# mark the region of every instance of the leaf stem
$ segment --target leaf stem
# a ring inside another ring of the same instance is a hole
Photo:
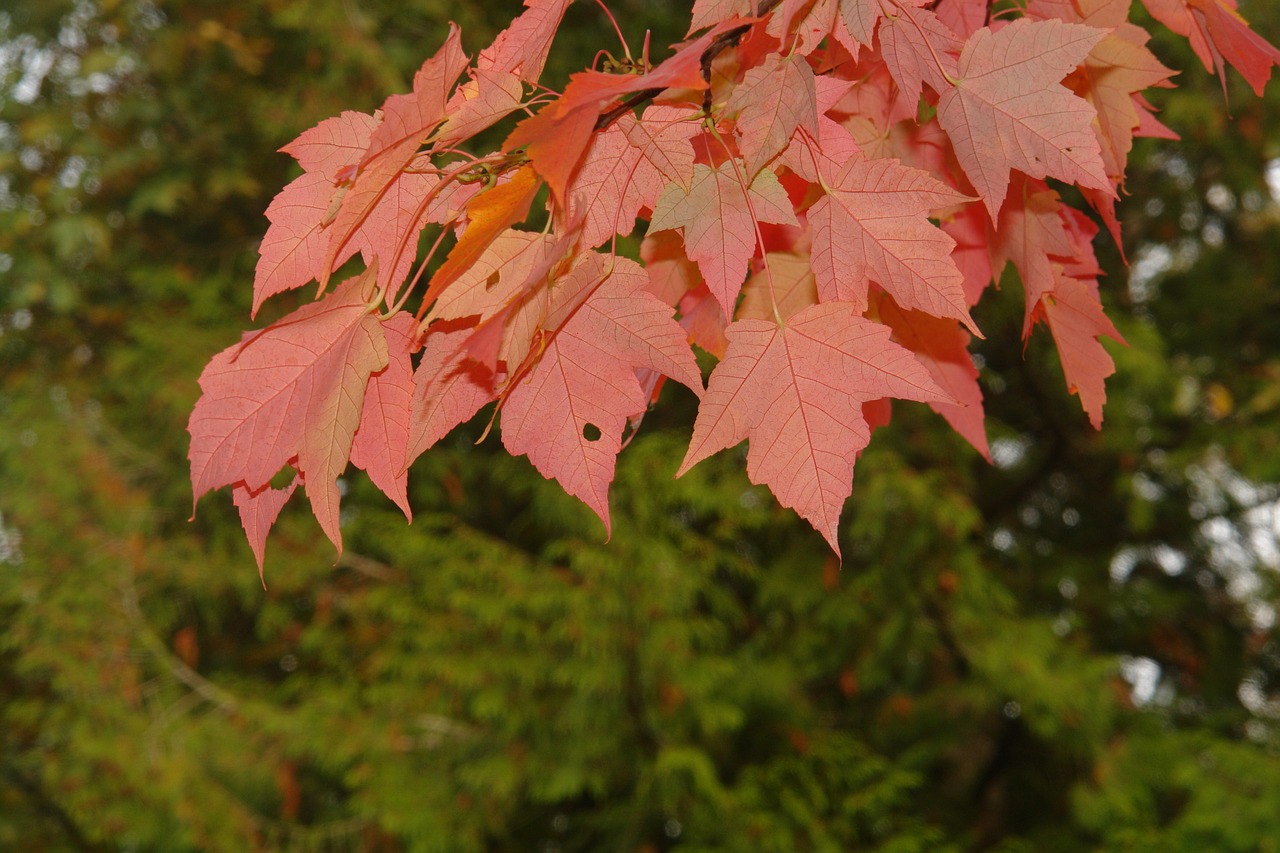
[[[616,20],[611,12],[602,0],[596,0],[596,4],[600,7],[611,23],[622,45],[625,54],[628,60],[633,61],[629,46]]]

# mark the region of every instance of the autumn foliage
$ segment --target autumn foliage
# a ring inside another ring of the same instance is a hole
[[[504,446],[587,504],[609,528],[608,494],[617,455],[669,378],[701,397],[691,442],[679,471],[747,439],[747,473],[810,522],[836,548],[839,513],[851,490],[854,462],[895,399],[925,402],[986,456],[983,399],[968,344],[980,331],[969,312],[1010,263],[1025,287],[1024,337],[1043,324],[1056,342],[1068,386],[1098,428],[1113,363],[1098,339],[1121,337],[1102,310],[1093,244],[1101,223],[1120,240],[1117,205],[1134,136],[1172,137],[1144,95],[1174,75],[1147,48],[1149,33],[1129,21],[1131,0],[932,0],[696,0],[688,39],[660,61],[643,52],[602,53],[558,94],[537,83],[568,0],[527,0],[525,11],[472,62],[455,28],[416,74],[412,92],[390,96],[376,113],[345,112],[306,131],[284,149],[304,170],[271,203],[254,284],[254,310],[275,294],[318,282],[317,299],[215,356],[200,377],[202,395],[189,420],[194,497],[228,484],[260,566],[269,527],[300,484],[325,534],[341,548],[338,478],[352,462],[410,516],[405,484],[413,459],[492,402]],[[1250,30],[1232,0],[1142,0],[1152,16],[1186,38],[1209,69],[1235,68],[1260,93],[1280,52]],[[473,138],[505,120],[512,124],[499,151],[470,151]],[[642,233],[638,260],[618,254],[617,237]],[[719,359],[705,384],[691,344]],[[330,276],[358,253],[364,270],[338,283]],[[1062,188],[1088,205],[1088,212],[1067,205]]]

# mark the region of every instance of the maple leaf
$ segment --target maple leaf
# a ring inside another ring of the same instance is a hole
[[[668,305],[675,306],[687,292],[704,284],[696,264],[689,259],[685,253],[680,235],[673,231],[660,231],[646,235],[641,244],[640,253],[649,281],[648,290]]]
[[[627,124],[626,133],[629,141],[639,154],[642,162],[646,162],[667,181],[687,186],[692,179],[695,156],[692,139],[702,131],[698,111],[682,106],[649,106],[643,113],[641,121]],[[652,202],[646,201],[647,206],[652,207]]]
[[[1030,0],[1027,5],[1026,13],[1028,17],[1041,20],[1055,19],[1070,23],[1083,23],[1097,28],[1110,29],[1126,25],[1132,0]]]
[[[388,305],[394,304],[401,285],[414,265],[417,245],[415,238],[425,221],[432,221],[431,206],[424,212],[424,203],[440,185],[440,179],[432,174],[407,171],[401,173],[384,189],[365,219],[354,231],[348,243],[348,248],[358,248],[367,266],[377,260],[379,265],[378,283]]]
[[[823,175],[827,194],[810,209],[808,218],[813,230],[813,264],[820,296],[825,301],[847,301],[866,309],[869,283],[873,280],[892,293],[903,307],[922,309],[936,315],[960,319],[975,332],[962,285],[963,277],[950,255],[955,243],[945,232],[927,220],[930,212],[966,201],[966,197],[923,172],[891,160],[869,160],[857,154],[849,159],[839,173]]]
[[[441,48],[416,71],[411,92],[389,96],[381,108],[382,121],[374,132],[361,164],[362,169],[381,157],[404,164],[445,118],[446,106],[451,90],[468,63],[467,58],[461,49],[460,30],[452,23],[449,34]]]
[[[329,230],[328,244],[321,281],[323,285],[356,234],[363,229],[368,245],[381,248],[387,245],[399,245],[405,232],[416,227],[414,222],[405,220],[405,211],[416,211],[418,203],[393,196],[391,203],[398,214],[389,220],[372,215],[394,184],[418,196],[402,182],[409,181],[420,185],[423,175],[404,175],[404,169],[414,160],[420,145],[443,120],[450,90],[468,64],[461,49],[459,29],[451,25],[449,36],[439,51],[425,62],[416,75],[412,93],[390,96],[384,104],[382,122],[374,131],[352,183],[343,197]],[[393,275],[406,266],[398,259],[379,256],[385,279],[380,283],[386,289]]]
[[[645,409],[649,400],[635,373],[647,369],[670,376],[701,394],[701,377],[683,330],[671,317],[671,309],[646,291],[648,279],[640,265],[623,258],[608,259],[593,255],[588,267],[603,281],[555,333],[534,369],[513,388],[502,410],[502,441],[512,455],[526,455],[543,476],[556,479],[568,493],[580,499],[599,515],[608,533],[611,528],[607,496],[627,420]]]
[[[965,40],[987,24],[990,7],[988,0],[938,0],[934,7],[935,15],[953,32]]]
[[[725,334],[727,322],[717,301],[706,286],[702,284],[686,293],[679,302],[680,317],[679,324],[686,330],[689,340],[717,358],[723,358],[727,345]]]
[[[767,32],[782,43],[793,44],[795,52],[804,55],[814,52],[825,38],[831,34],[840,39],[843,29],[837,27],[839,7],[838,0],[785,0],[768,22]]]
[[[799,127],[814,135],[818,133],[816,92],[813,72],[803,57],[793,54],[789,56],[771,56],[761,65],[748,71],[742,81],[734,90],[725,108],[728,114],[737,116],[737,130],[748,176],[753,176],[787,146],[788,142]]]
[[[1060,266],[1069,258],[1076,247],[1067,231],[1059,195],[1042,182],[1019,178],[1014,185],[1015,193],[1002,210],[991,247],[992,263],[997,275],[1009,261],[1015,264],[1026,294],[1022,335],[1024,339],[1029,335],[1035,312],[1043,294],[1053,289],[1057,280],[1054,265]]]
[[[550,236],[508,228],[497,236],[474,263],[464,271],[434,304],[428,316],[429,320],[449,320],[476,316],[478,323],[488,319],[518,295],[531,274],[547,256],[551,243]]]
[[[692,21],[686,35],[690,35],[698,30],[720,23],[728,19],[738,16],[746,16],[752,13],[753,5],[753,0],[694,0],[692,11]]]
[[[1095,107],[1097,114],[1096,128],[1105,170],[1113,184],[1121,185],[1134,134],[1140,123],[1139,109],[1132,96],[1150,87],[1165,86],[1174,72],[1160,63],[1146,46],[1149,36],[1144,30],[1122,22],[1091,50],[1079,70],[1066,79],[1066,84]]]
[[[419,364],[413,378],[414,385],[411,400],[410,432],[404,460],[405,469],[420,455],[460,424],[469,420],[486,404],[497,398],[496,375],[470,357],[465,344],[474,333],[472,328],[451,328],[447,323],[434,325],[426,335]]]
[[[780,164],[785,166],[812,183],[820,183],[823,165],[830,170],[838,171],[847,159],[863,152],[848,129],[826,115],[852,90],[849,82],[823,76],[815,79],[815,97],[817,104],[817,133],[813,134],[803,127],[798,127],[779,160]]]
[[[562,96],[533,116],[519,123],[502,145],[504,151],[525,150],[528,158],[546,181],[555,199],[563,203],[568,199],[567,186],[581,161],[602,111],[619,97],[644,91],[659,91],[665,89],[704,89],[707,85],[702,69],[702,55],[720,33],[730,28],[734,23],[725,21],[698,38],[679,47],[675,54],[642,75],[612,74],[591,70],[573,74]]]
[[[972,307],[979,302],[988,285],[993,283],[994,278],[989,241],[991,224],[985,209],[974,205],[968,205],[954,213],[941,223],[941,228],[957,243],[951,255],[962,275],[966,303]]]
[[[475,68],[471,79],[459,86],[446,106],[447,120],[432,137],[434,145],[442,148],[469,138],[486,129],[521,107],[524,91],[520,77],[515,73],[487,68]]]
[[[982,393],[977,381],[979,373],[968,350],[970,335],[953,320],[933,316],[924,312],[904,310],[885,294],[877,303],[880,320],[891,328],[896,341],[913,352],[939,386],[954,402],[928,401],[929,406],[942,417],[989,462],[991,458],[986,432]]]
[[[323,226],[336,190],[332,180],[321,173],[304,173],[292,181],[273,198],[265,213],[271,224],[262,240],[256,271],[251,316],[255,316],[265,300],[276,294],[299,287],[324,275],[329,239]],[[331,258],[334,263],[342,264],[357,251],[357,247],[350,243]]]
[[[891,414],[890,397],[926,401],[983,454],[988,454],[976,367],[966,348],[976,328],[969,312],[1009,262],[1016,266],[1027,294],[1023,333],[1044,320],[1057,343],[1068,385],[1097,427],[1113,363],[1098,338],[1120,336],[1100,308],[1095,222],[1048,187],[1048,178],[1074,184],[1121,244],[1116,205],[1134,136],[1174,138],[1143,95],[1172,75],[1147,49],[1148,33],[1128,22],[1131,0],[1026,0],[992,9],[986,0],[694,0],[690,32],[703,30],[661,63],[625,74],[584,69],[550,102],[537,83],[570,0],[525,0],[524,10],[469,66],[456,27],[416,74],[411,92],[388,97],[377,117],[349,111],[309,129],[284,148],[304,169],[272,202],[254,281],[254,311],[270,295],[319,279],[319,301],[214,357],[189,425],[194,497],[228,484],[260,567],[267,530],[300,484],[324,530],[340,546],[335,479],[351,461],[409,515],[406,471],[414,458],[491,401],[502,414],[504,444],[589,505],[609,527],[607,495],[624,431],[636,428],[668,377],[702,390],[690,342],[718,358],[681,471],[718,449],[749,438],[748,473],[804,515],[832,544],[857,455]],[[1232,0],[1143,0],[1221,74],[1232,63],[1259,92],[1280,53],[1248,28]],[[416,315],[398,313],[425,224],[456,242],[421,291]],[[514,124],[498,153],[475,155],[466,146],[503,117],[542,102],[543,108]],[[648,217],[639,266],[594,251]],[[358,251],[367,271],[323,297],[331,271]],[[551,194],[543,233],[520,230],[545,182]],[[283,490],[270,483],[285,468],[296,474]],[[394,309],[385,322],[373,312],[383,302]]]
[[[646,164],[642,167],[640,155],[630,144],[627,129],[637,123],[634,116],[627,114],[606,130],[594,136],[568,190],[572,203],[585,219],[582,238],[584,248],[594,248],[609,240],[615,233],[629,233],[634,229],[636,216],[645,204],[644,197],[655,195],[664,182],[659,174]]]
[[[324,263],[328,244],[325,226],[336,195],[345,192],[337,187],[342,171],[359,162],[378,123],[372,116],[347,110],[339,116],[324,120],[281,149],[295,158],[305,171],[284,188],[270,203],[265,215],[271,223],[263,239],[255,272],[253,305],[251,316],[255,316],[264,301],[271,296],[300,286],[325,274]],[[353,254],[358,247],[351,245],[333,259],[340,264]]]
[[[387,366],[371,375],[366,388],[358,427],[351,448],[350,463],[366,471],[373,483],[402,510],[408,521],[413,518],[407,495],[407,446],[409,441],[411,400],[414,387],[413,370],[410,355],[418,349],[415,339],[418,324],[411,315],[401,311],[382,323],[388,355]]]
[[[676,476],[712,454],[749,438],[747,473],[753,484],[767,484],[781,504],[794,509],[815,527],[838,554],[837,525],[843,503],[851,491],[853,466],[858,452],[870,441],[870,430],[863,414],[862,404],[885,397],[942,402],[948,399],[911,352],[889,341],[890,328],[858,316],[861,309],[849,303],[831,302],[807,307],[783,324],[746,318],[728,326],[728,353],[713,371],[697,415],[692,442]]]
[[[903,113],[905,101],[896,95],[897,87],[885,63],[875,61],[869,56],[865,62],[860,62],[858,67],[866,69],[864,75],[829,111],[854,140],[858,149],[872,160],[890,157],[901,159],[906,155],[900,148],[898,139],[909,116]],[[917,104],[911,104],[911,114],[915,113]]]
[[[778,318],[785,321],[798,312],[818,302],[817,288],[809,254],[796,252],[770,252],[765,257],[760,270],[751,275],[744,286],[742,299],[737,311],[737,319],[750,318],[764,320]]]
[[[912,9],[904,6],[897,15],[885,18],[878,28],[881,54],[910,109],[919,101],[922,84],[926,83],[940,94],[950,88],[950,80],[958,76],[957,59],[961,49],[961,39],[933,12],[927,9]]]
[[[1257,95],[1261,96],[1274,66],[1280,63],[1280,51],[1252,30],[1237,10],[1237,3],[1232,0],[1142,0],[1152,16],[1175,32],[1187,38],[1197,56],[1208,70],[1215,70],[1222,79],[1225,97],[1225,64],[1229,63],[1239,71]]]
[[[1103,334],[1125,344],[1124,339],[1103,312],[1096,283],[1067,276],[1061,266],[1055,266],[1056,286],[1042,297],[1038,312],[1048,323],[1056,344],[1069,390],[1078,395],[1094,429],[1100,429],[1103,418],[1102,410],[1106,399],[1105,379],[1116,371],[1114,362],[1098,340]]]
[[[541,75],[554,36],[566,11],[572,0],[525,0],[525,11],[513,20],[512,24],[498,35],[490,46],[481,52],[477,63],[479,68],[514,73],[524,82],[536,84]]]
[[[490,46],[480,52],[471,80],[458,87],[446,106],[447,121],[433,136],[434,145],[442,147],[469,138],[492,125],[521,106],[524,83],[536,84],[542,72],[553,37],[571,0],[526,0],[526,10],[498,35]]]
[[[525,166],[515,171],[508,180],[483,191],[467,206],[468,226],[441,266],[432,277],[430,285],[422,300],[429,305],[481,257],[492,242],[510,226],[525,219],[541,183],[531,167]]]
[[[199,378],[202,393],[189,419],[191,476],[194,501],[219,486],[241,484],[255,494],[289,463],[303,476],[312,509],[327,536],[341,550],[336,479],[346,467],[370,376],[388,367],[388,352],[382,325],[366,303],[377,266],[347,281],[321,300],[302,307],[283,319],[213,357]]]
[[[962,169],[983,198],[993,220],[998,215],[1007,190],[1010,170],[1018,169],[1035,178],[1052,177],[1109,192],[1111,188],[1091,125],[1096,114],[1092,106],[1058,83],[1080,63],[1106,32],[1078,24],[1020,19],[995,32],[985,27],[965,43],[958,64],[958,80],[940,98],[937,118],[951,140]]]
[[[294,140],[280,149],[294,158],[306,172],[322,174],[336,183],[347,168],[359,162],[367,149],[374,130],[379,126],[379,120],[367,114],[355,111],[343,111],[340,115],[326,119],[301,134]]]
[[[253,492],[241,482],[233,485],[233,503],[236,507],[244,530],[258,566],[261,578],[263,574],[266,538],[274,525],[283,507],[301,482],[301,476],[297,474],[286,488],[278,489],[265,485]]]
[[[745,276],[747,263],[756,250],[756,223],[798,224],[789,199],[774,173],[766,169],[758,172],[746,192],[732,162],[715,169],[701,164],[695,165],[693,180],[687,189],[676,184],[669,185],[659,198],[650,221],[649,233],[680,227],[688,257],[697,264],[708,286],[719,301],[726,316],[732,316],[738,294]]]

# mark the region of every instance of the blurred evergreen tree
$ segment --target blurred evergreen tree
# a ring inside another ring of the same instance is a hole
[[[1105,293],[1131,348],[1118,348],[1103,432],[1090,432],[1040,331],[1023,355],[1015,286],[978,306],[995,465],[986,466],[925,409],[902,404],[863,460],[842,531],[845,565],[725,454],[672,481],[690,425],[691,397],[673,397],[620,458],[612,542],[587,511],[471,429],[437,447],[414,468],[412,527],[358,476],[348,482],[347,553],[337,562],[311,519],[289,511],[270,543],[264,591],[228,502],[207,501],[189,525],[184,426],[201,364],[243,325],[265,204],[291,173],[276,147],[340,108],[371,108],[405,83],[454,17],[473,52],[515,13],[496,4],[103,0],[73,4],[22,2],[0,14],[0,755],[0,850],[501,850],[1276,851],[1280,776],[1280,644],[1277,640],[1280,341],[1280,95],[1259,102],[1232,78],[1229,105],[1177,38],[1157,36],[1156,51],[1186,74],[1159,105],[1184,142],[1140,145],[1124,206],[1131,270],[1112,247]],[[560,79],[611,39],[595,6],[580,3],[553,56]],[[652,24],[656,46],[681,37],[682,3],[611,3],[633,42]],[[1280,33],[1280,7],[1253,2],[1244,11],[1273,42]]]

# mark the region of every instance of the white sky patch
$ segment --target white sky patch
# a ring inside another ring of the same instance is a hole
[[[999,438],[992,442],[990,448],[993,462],[998,468],[1005,469],[1012,468],[1022,461],[1031,445],[1030,439],[1021,438]]]
[[[23,75],[9,92],[14,101],[25,104],[31,104],[37,99],[42,84],[46,76],[52,68],[55,60],[54,53],[48,49],[27,51],[23,57],[22,64]]]
[[[1280,203],[1280,158],[1274,158],[1268,162],[1265,168],[1265,178],[1273,203]]]
[[[1159,664],[1153,659],[1143,656],[1131,657],[1127,656],[1122,658],[1120,663],[1121,675],[1131,686],[1131,699],[1135,706],[1140,707],[1150,702],[1155,696],[1162,670]]]
[[[0,564],[18,565],[22,563],[21,535],[16,528],[9,527],[5,524],[3,514],[0,512]]]
[[[1173,264],[1173,254],[1170,248],[1162,244],[1143,245],[1138,251],[1130,268],[1128,287],[1131,299],[1136,303],[1143,304],[1150,301],[1153,295],[1152,283],[1157,277],[1170,269]]]

